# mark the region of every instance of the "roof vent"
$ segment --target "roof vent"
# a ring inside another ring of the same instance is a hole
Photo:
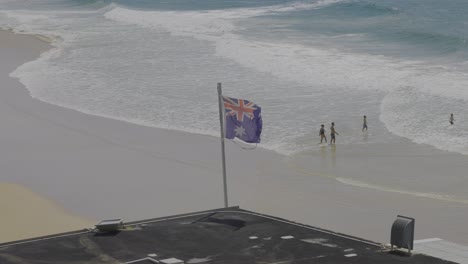
[[[391,247],[395,246],[399,248],[404,248],[408,249],[409,254],[413,248],[414,236],[414,228],[415,220],[416,219],[398,215],[392,226],[391,233]]]
[[[116,232],[120,230],[123,226],[123,220],[121,219],[111,219],[107,220],[103,220],[96,225],[96,228],[101,232]]]

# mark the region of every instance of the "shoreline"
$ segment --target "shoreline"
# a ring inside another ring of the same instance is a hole
[[[15,31],[14,28],[5,27],[1,27],[0,25],[0,31],[14,33],[12,34],[18,35],[22,35],[26,36],[33,37],[43,42],[48,44],[52,44],[54,41],[54,37],[45,35],[28,33],[21,31]]]
[[[23,186],[83,219],[104,219],[116,217],[131,221],[217,208],[223,205],[222,181],[219,138],[142,126],[122,121],[86,114],[33,99],[26,88],[7,74],[15,68],[38,55],[37,51],[46,47],[32,41],[34,37],[20,34],[29,45],[16,45],[9,47],[20,50],[24,57],[10,56],[0,66],[1,78],[5,88],[0,90],[0,140],[2,147],[0,154],[1,182],[9,182]],[[245,151],[227,141],[226,154],[230,205],[238,205],[244,208],[384,243],[388,241],[392,222],[398,213],[416,218],[416,239],[437,237],[468,245],[468,232],[463,229],[468,215],[468,205],[459,203],[342,184],[336,179],[344,176],[372,183],[377,175],[385,175],[382,179],[392,183],[400,180],[392,174],[400,164],[400,173],[414,173],[415,179],[408,179],[407,184],[416,184],[430,174],[433,180],[438,180],[433,172],[417,169],[426,162],[426,156],[437,165],[446,162],[454,162],[455,182],[461,179],[467,157],[457,156],[456,162],[439,150],[402,144],[397,146],[373,146],[363,148],[337,145],[335,152],[328,148],[288,157],[263,149]],[[421,159],[411,153],[424,153]],[[5,37],[1,31],[0,37],[12,39],[11,35]],[[463,190],[464,182],[457,182]],[[9,226],[13,230],[22,226]],[[331,177],[320,177],[322,173]],[[409,153],[400,158],[401,153]]]

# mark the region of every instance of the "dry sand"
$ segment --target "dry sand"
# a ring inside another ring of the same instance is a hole
[[[52,202],[42,197],[19,185],[15,184],[0,183],[0,210],[2,213],[2,217],[0,229],[0,243],[15,240],[41,236],[78,229],[93,227],[94,222],[88,221],[69,214]]]
[[[97,221],[104,218],[121,217],[128,221],[222,207],[223,202],[220,149],[220,138],[134,125],[125,122],[89,115],[41,102],[30,97],[26,89],[16,80],[7,76],[20,64],[37,57],[40,51],[47,49],[48,45],[33,37],[14,35],[8,32],[0,32],[0,153],[0,181],[24,186],[68,211],[83,218]],[[451,190],[447,183],[453,185],[458,194],[467,185],[462,174],[467,166],[467,157],[434,150],[430,147],[407,143],[396,146],[375,145],[327,147],[289,157],[260,149],[245,151],[227,140],[226,151],[230,205],[238,205],[244,208],[384,243],[389,241],[391,225],[398,213],[416,218],[416,239],[437,237],[468,245],[468,206],[463,195],[454,200],[435,195],[440,191]],[[63,213],[54,204],[34,205],[36,218],[62,222]],[[8,215],[8,228],[2,220],[2,229],[21,230],[25,226],[13,220],[23,217],[17,212]],[[1,198],[10,201],[9,206],[26,206],[12,196],[21,194],[17,188],[0,194]],[[40,226],[29,225],[32,231],[57,232],[64,229],[46,230]],[[441,165],[451,181],[442,181],[438,169]],[[431,185],[430,181],[443,185],[439,187]],[[418,181],[427,184],[420,188]],[[52,212],[46,208],[56,208]],[[413,179],[405,182],[401,179]]]

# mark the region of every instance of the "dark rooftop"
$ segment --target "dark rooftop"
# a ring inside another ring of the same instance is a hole
[[[129,223],[125,223],[124,228],[116,232],[105,233],[94,230],[84,230],[39,238],[0,244],[0,263],[5,264],[32,263],[91,263],[210,263],[234,264],[285,263],[370,263],[374,264],[401,263],[429,264],[434,263],[454,263],[419,254],[409,255],[401,251],[393,252],[383,248],[377,243],[317,228],[296,223],[286,220],[240,209],[236,207],[227,208]]]

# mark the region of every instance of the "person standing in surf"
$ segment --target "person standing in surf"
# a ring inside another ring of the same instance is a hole
[[[327,138],[326,138],[324,125],[322,123],[319,134],[321,139],[320,140],[320,145],[323,141],[324,138],[325,142],[326,144],[327,142]]]
[[[363,133],[365,129],[366,133],[368,128],[367,125],[367,119],[365,114],[363,117],[363,124],[362,131]]]
[[[333,121],[331,124],[330,131],[331,141],[330,139],[330,144],[335,144],[335,134],[338,135],[339,135],[336,131],[334,125],[335,125]]]
[[[454,123],[454,117],[452,112],[449,119],[450,124],[453,125]]]

